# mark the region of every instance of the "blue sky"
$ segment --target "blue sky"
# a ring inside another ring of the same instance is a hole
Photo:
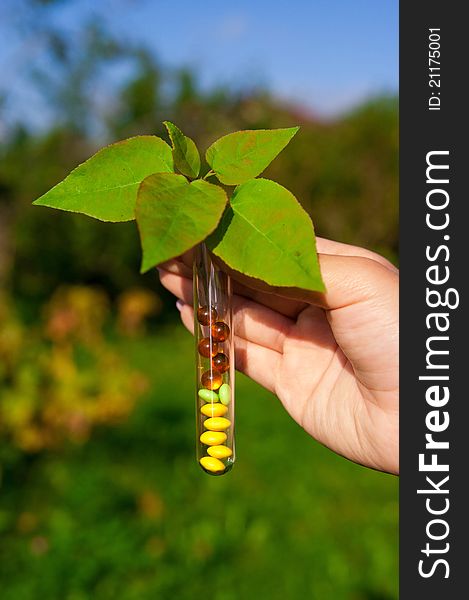
[[[79,23],[99,15],[112,32],[122,40],[144,43],[155,51],[162,64],[179,67],[185,65],[195,68],[203,85],[209,87],[220,83],[241,87],[245,85],[261,84],[281,97],[307,107],[320,116],[331,117],[350,108],[367,97],[384,92],[397,92],[398,82],[398,0],[258,0],[229,2],[174,0],[78,0],[74,2],[62,0],[51,14],[61,29],[73,31]],[[27,93],[27,87],[22,77],[22,60],[31,63],[40,52],[40,45],[24,39],[12,25],[11,16],[20,24],[21,12],[16,11],[20,0],[3,0],[3,7],[0,11],[0,90],[7,86],[18,94]]]

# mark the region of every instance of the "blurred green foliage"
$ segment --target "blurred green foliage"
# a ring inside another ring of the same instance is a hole
[[[130,369],[123,358],[103,334],[104,322],[110,317],[107,296],[101,291],[86,287],[58,288],[44,308],[40,324],[33,327],[23,324],[8,298],[0,296],[0,437],[0,464],[18,456],[12,450],[34,453],[57,447],[66,439],[82,443],[88,439],[93,427],[122,421],[130,414],[136,401],[146,387],[146,380],[136,371]],[[135,307],[131,315],[126,308],[132,300],[128,293],[120,302],[120,321],[123,326],[134,326],[137,313]]]
[[[97,53],[100,63],[124,51],[102,41],[98,44],[94,33],[89,35],[79,59],[71,61],[69,79],[55,84],[49,76],[46,80],[47,95],[62,107],[52,128],[40,134],[19,125],[12,129],[0,151],[0,276],[22,299],[44,300],[50,290],[62,283],[99,283],[113,295],[132,285],[155,286],[154,275],[148,274],[142,279],[138,272],[141,251],[134,222],[108,226],[80,215],[58,214],[51,209],[32,207],[31,201],[46,191],[104,143],[143,133],[153,133],[166,138],[162,120],[171,119],[204,150],[221,135],[238,129],[283,127],[298,123],[302,128],[286,150],[264,173],[292,191],[312,216],[318,235],[374,249],[397,261],[397,161],[398,135],[397,102],[395,98],[378,98],[334,122],[320,122],[299,109],[280,104],[266,93],[254,92],[244,94],[220,90],[202,92],[191,74],[185,71],[168,74],[145,51],[128,49],[127,54],[134,64],[133,76],[114,94],[108,112],[94,113],[85,92],[94,83],[96,64],[89,65],[91,56]],[[70,97],[63,98],[63,88],[78,91]],[[80,84],[74,82],[75,70],[80,72]]]
[[[318,235],[372,248],[397,261],[397,99],[380,97],[333,122],[321,122],[299,108],[284,105],[263,91],[201,90],[191,71],[163,69],[145,49],[121,47],[94,23],[77,43],[45,25],[49,54],[47,71],[34,75],[56,117],[51,127],[38,131],[16,122],[0,143],[0,330],[0,596],[2,600],[100,600],[191,599],[201,596],[221,600],[260,598],[284,599],[387,600],[397,598],[397,483],[394,478],[355,466],[316,444],[286,414],[274,397],[243,377],[238,377],[238,462],[230,476],[213,478],[204,475],[194,460],[193,368],[192,341],[175,322],[174,300],[159,287],[154,273],[139,276],[140,248],[134,223],[108,225],[83,217],[30,206],[32,202],[102,144],[140,133],[163,135],[162,120],[174,121],[204,149],[219,136],[237,129],[301,126],[299,134],[264,174],[292,190],[312,216]],[[130,74],[96,107],[91,89],[119,60],[130,67]]]
[[[231,474],[215,479],[204,474],[196,463],[194,435],[193,347],[189,333],[169,327],[142,338],[115,338],[115,347],[136,367],[143,370],[151,382],[146,400],[140,402],[129,421],[115,428],[98,431],[87,444],[45,454],[39,459],[5,471],[0,503],[0,582],[3,600],[76,600],[135,600],[211,598],[221,600],[260,598],[285,599],[386,600],[397,597],[397,479],[356,466],[322,448],[289,418],[276,398],[244,377],[237,376],[237,432],[238,460]]]
[[[190,118],[184,121],[185,105],[181,115],[169,115],[204,148],[218,136],[236,129],[259,127],[279,127],[301,121],[302,128],[286,152],[282,153],[266,171],[265,176],[276,180],[294,193],[311,215],[318,235],[374,249],[396,262],[397,254],[397,127],[396,104],[392,99],[376,100],[338,122],[325,124],[306,120],[286,109],[276,107],[271,100],[256,98],[237,99],[231,120],[225,119],[221,109],[215,126],[210,122],[218,116],[208,101],[194,107],[194,113],[199,119],[195,128]],[[50,209],[31,207],[31,201],[56,183],[95,150],[94,142],[65,130],[56,130],[39,137],[18,131],[4,148],[0,169],[1,215],[4,251],[0,261],[0,274],[19,297],[42,301],[51,289],[62,283],[99,283],[113,295],[130,286],[143,285],[155,289],[154,274],[139,275],[140,249],[135,223],[123,223],[110,226],[79,215],[61,214]],[[122,132],[122,137],[132,133],[155,132],[162,135],[160,122],[154,122],[148,128]]]

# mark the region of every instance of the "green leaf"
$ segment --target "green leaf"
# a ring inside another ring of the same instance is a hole
[[[220,138],[209,147],[206,153],[206,160],[220,181],[227,185],[237,185],[257,176],[264,170],[289,142],[296,133],[300,127],[282,129],[268,130],[249,130],[232,133]]]
[[[149,175],[156,172],[165,172],[170,173],[174,171],[171,147],[159,138],[154,136],[137,136],[105,147],[75,169],[61,182],[34,202],[34,204],[85,214],[103,221],[126,221],[134,219],[135,204],[140,183]]]
[[[296,287],[316,291],[324,291],[316,250],[314,229],[310,218],[290,191],[275,182],[265,179],[252,179],[236,188],[218,228],[207,240],[208,247],[231,268],[248,276],[260,279],[274,286]]]
[[[180,255],[204,240],[217,227],[227,202],[226,194],[222,188],[202,180],[197,180],[189,183],[183,175],[158,173],[145,178],[139,189],[136,207],[136,218],[140,234],[143,253],[141,271],[144,272],[160,263]]]
[[[198,177],[201,165],[200,156],[196,145],[192,139],[184,135],[178,127],[169,121],[165,121],[164,124],[168,132],[172,142],[174,163],[177,169],[184,175],[193,179]]]

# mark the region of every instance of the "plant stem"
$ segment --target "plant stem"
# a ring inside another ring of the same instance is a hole
[[[215,175],[215,172],[212,170],[210,170],[203,178],[204,180],[211,176]]]

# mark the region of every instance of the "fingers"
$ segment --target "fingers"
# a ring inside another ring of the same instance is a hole
[[[192,267],[183,260],[186,257],[179,257],[179,258],[168,261],[159,265],[157,268],[160,274],[164,271],[180,275],[191,280],[193,276],[193,271]]]
[[[237,370],[242,372],[270,391],[275,393],[275,382],[281,356],[279,353],[259,345],[236,334],[234,339],[235,351],[235,365]],[[192,333],[194,328],[193,309],[191,305],[178,301],[178,308],[181,315],[181,319],[186,328]]]
[[[238,336],[235,336],[235,363],[236,369],[246,375],[271,392],[276,394],[276,377],[279,370],[279,365],[281,358],[281,354],[258,345]]]
[[[294,324],[294,321],[263,305],[248,299],[237,296],[234,296],[233,308],[234,330],[236,334],[249,341],[273,350],[282,354],[285,340]]]
[[[237,293],[250,298],[294,318],[309,305],[314,305],[327,310],[332,310],[359,303],[378,293],[380,285],[386,281],[395,283],[398,279],[398,273],[377,261],[363,256],[318,254],[321,272],[326,289],[325,293],[315,292],[299,288],[270,286],[262,281],[237,274],[231,270],[227,269],[231,276],[243,280],[243,287],[237,286]]]
[[[273,293],[274,288],[270,288],[270,292],[264,292],[242,284],[233,277],[233,290],[236,295],[250,299],[271,309],[289,318],[296,318],[300,311],[306,307],[308,303],[292,300]],[[160,279],[167,273],[179,275],[190,280],[190,287],[192,291],[192,269],[181,259],[174,259],[162,264],[158,268]],[[176,294],[173,290],[169,290]],[[240,276],[240,273],[235,276]]]
[[[158,267],[159,276],[162,285],[178,298],[187,304],[193,304],[193,291],[192,280],[178,273],[177,269],[172,271],[166,270],[166,268]]]
[[[339,256],[355,256],[367,258],[375,261],[394,272],[399,271],[396,267],[386,259],[380,255],[372,251],[357,246],[346,244],[323,238],[317,237],[316,240],[317,249],[318,253]]]
[[[332,253],[319,253],[319,259],[321,271],[327,292],[321,293],[295,288],[273,287],[259,280],[247,277],[230,269],[225,265],[226,269],[234,279],[234,290],[237,295],[248,298],[273,310],[287,317],[294,318],[311,303],[327,310],[332,310],[360,302],[375,293],[381,281],[386,280],[388,275],[395,281],[398,271],[386,260],[373,252],[353,246],[318,238],[318,248]],[[189,257],[185,255],[180,259],[167,262],[161,268],[166,271],[177,274],[188,279],[192,279],[192,271],[187,262]]]
[[[246,298],[233,295],[233,323],[236,334],[250,342],[281,353],[284,341],[294,323],[294,321],[263,305]],[[186,304],[191,306],[193,299],[192,284],[190,280],[182,276],[160,269],[160,278],[163,285]]]
[[[186,328],[193,336],[194,333],[194,328],[193,309],[190,305],[185,303],[184,301],[178,300],[176,303],[177,309],[179,310],[182,323]]]

